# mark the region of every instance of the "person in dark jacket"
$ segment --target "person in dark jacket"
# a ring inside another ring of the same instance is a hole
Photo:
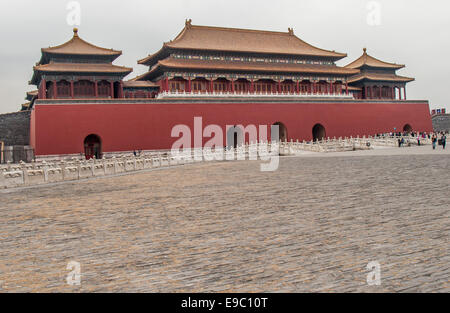
[[[437,141],[437,138],[436,134],[433,134],[431,139],[432,143],[432,147],[434,151],[435,150]]]

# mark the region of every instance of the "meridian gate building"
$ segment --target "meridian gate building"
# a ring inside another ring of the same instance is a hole
[[[59,46],[42,49],[42,57],[36,66],[30,83],[38,87],[36,91],[28,92],[26,109],[31,110],[30,141],[37,155],[85,154],[87,158],[101,156],[103,152],[163,149],[169,149],[178,138],[171,137],[172,127],[180,124],[189,126],[193,134],[195,117],[202,117],[203,127],[210,124],[218,125],[223,129],[224,145],[230,145],[229,130],[238,131],[232,126],[263,125],[279,125],[281,140],[312,140],[330,137],[366,135],[403,130],[432,131],[428,101],[406,100],[406,83],[415,79],[397,75],[395,71],[405,66],[379,60],[369,55],[365,49],[361,57],[341,68],[334,63],[347,54],[317,48],[296,37],[292,28],[285,32],[278,32],[199,26],[192,25],[188,19],[184,28],[175,39],[163,44],[160,50],[137,62],[149,68],[147,72],[126,82],[123,78],[132,72],[131,68],[113,65],[113,61],[121,55],[121,51],[97,47],[80,38],[76,28],[71,40]],[[245,134],[239,140],[250,140]]]

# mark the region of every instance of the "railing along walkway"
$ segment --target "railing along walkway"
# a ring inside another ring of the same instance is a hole
[[[261,159],[266,160],[275,155],[294,155],[302,151],[325,152],[336,152],[371,149],[375,146],[384,146],[393,147],[398,145],[398,139],[402,139],[410,144],[417,144],[416,138],[408,137],[389,136],[363,137],[359,137],[325,139],[318,141],[304,141],[264,142],[245,144],[234,148],[225,148],[209,149],[205,148],[191,149],[184,151],[164,151],[145,153],[136,156],[128,154],[124,155],[116,154],[107,158],[99,159],[81,160],[75,157],[67,160],[44,160],[30,163],[6,164],[0,165],[0,188],[6,188],[36,185],[55,182],[79,180],[84,178],[105,176],[148,169],[181,165],[196,162],[218,160],[254,160]],[[421,138],[421,144],[431,144],[431,140]]]

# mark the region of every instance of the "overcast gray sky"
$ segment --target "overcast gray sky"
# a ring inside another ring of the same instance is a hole
[[[137,60],[160,49],[163,43],[174,38],[183,29],[185,18],[191,18],[194,25],[204,25],[282,31],[287,31],[288,27],[293,27],[296,35],[309,43],[322,48],[347,53],[348,57],[337,63],[343,66],[361,55],[363,47],[367,47],[369,54],[386,61],[406,64],[406,68],[399,71],[400,75],[415,77],[417,81],[407,84],[407,99],[430,100],[430,108],[450,107],[448,103],[450,88],[448,76],[450,72],[449,58],[450,50],[449,30],[450,26],[450,2],[445,0],[381,0],[377,1],[363,0],[166,0],[79,0],[81,11],[80,36],[91,43],[104,47],[122,50],[123,54],[114,64],[134,67],[134,71],[127,79],[143,73],[147,68],[136,64]],[[71,38],[73,26],[68,24],[67,16],[71,11],[67,9],[68,0],[2,0],[0,12],[0,70],[0,90],[1,94],[0,113],[17,111],[24,102],[25,92],[36,88],[27,84],[32,75],[32,67],[40,59],[40,48],[61,44]],[[379,7],[380,19],[376,18]]]

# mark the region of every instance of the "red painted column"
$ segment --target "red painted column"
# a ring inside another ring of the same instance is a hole
[[[187,92],[189,92],[190,94],[191,90],[191,78],[189,77],[188,81],[188,85]]]
[[[234,82],[233,78],[231,81],[231,92],[234,93],[235,89]]]
[[[114,82],[110,82],[111,90],[111,99],[115,98],[114,97]]]
[[[72,79],[70,82],[70,93],[72,100],[74,97],[74,82]]]
[[[316,82],[313,82],[313,94],[316,94],[317,90],[317,86]]]
[[[371,99],[374,99],[375,98],[374,93],[374,86],[371,86],[370,88],[371,92],[370,90],[371,95]]]
[[[395,88],[391,87],[391,94],[390,95],[391,99],[394,99],[394,89]]]
[[[46,80],[44,79],[41,80],[40,90],[40,94],[37,96],[41,99],[46,99]]]
[[[254,81],[252,78],[250,86],[250,93],[254,93]]]
[[[406,86],[403,87],[404,91],[404,100],[408,99],[407,98],[406,93]]]
[[[56,99],[57,97],[57,84],[56,80],[53,80],[53,99]]]
[[[98,81],[94,81],[94,88],[95,98],[98,98]]]
[[[349,95],[348,82],[346,82],[346,95]]]
[[[278,83],[278,93],[281,94],[281,80],[279,80]]]
[[[296,86],[296,93],[299,94],[300,93],[299,82],[297,79]]]
[[[209,92],[212,93],[214,89],[213,81],[212,77],[209,83]]]
[[[330,94],[334,93],[333,88],[333,82],[330,82],[329,88],[330,88],[329,94]]]
[[[167,76],[165,79],[165,91],[169,91],[169,80]]]
[[[121,80],[119,83],[118,97],[120,98],[124,98],[123,86],[123,82]]]

